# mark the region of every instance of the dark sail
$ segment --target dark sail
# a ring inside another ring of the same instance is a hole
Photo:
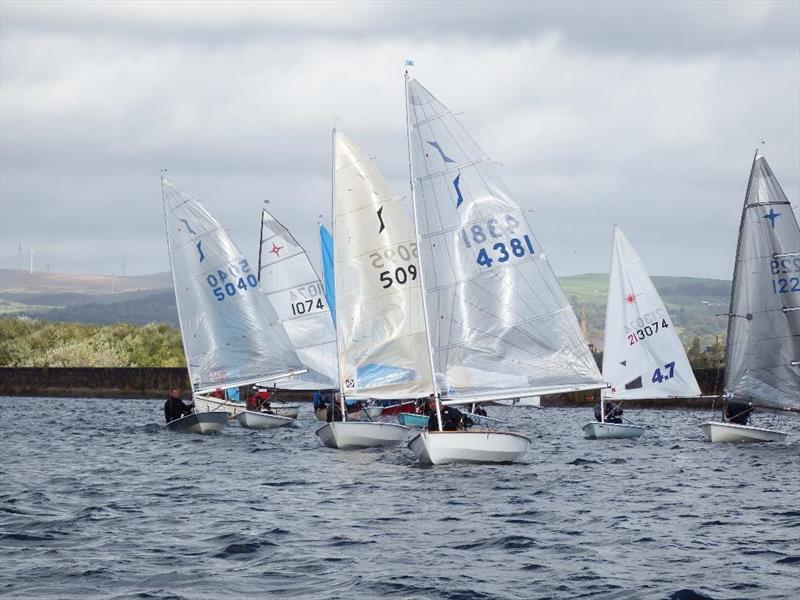
[[[754,406],[780,410],[800,411],[800,229],[790,204],[764,157],[756,155],[752,168],[741,222],[731,301],[727,347],[726,392],[738,400],[750,401]]]

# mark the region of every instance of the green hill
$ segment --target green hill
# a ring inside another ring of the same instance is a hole
[[[724,337],[728,319],[717,315],[727,312],[731,286],[730,281],[698,278],[661,276],[652,278],[654,283],[679,331],[682,340],[687,347],[696,335],[701,339],[701,346],[712,345],[717,336]],[[561,286],[579,318],[584,317],[589,340],[598,348],[602,348],[606,301],[608,290],[608,274],[585,274],[560,278]]]
[[[170,273],[124,278],[115,278],[58,274],[29,274],[7,271],[0,272],[2,287],[0,291],[0,317],[27,316],[47,321],[103,325],[117,323],[141,325],[151,322],[165,323],[177,328],[177,314]],[[724,337],[727,319],[716,316],[727,311],[730,291],[730,281],[683,277],[652,277],[684,342],[688,346],[696,335],[700,339],[702,348],[713,344],[717,336]],[[561,286],[579,318],[585,321],[589,340],[597,349],[602,349],[608,279],[607,274],[584,274],[560,278]]]

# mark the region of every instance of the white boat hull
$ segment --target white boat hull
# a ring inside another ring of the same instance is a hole
[[[375,406],[376,407],[371,407],[352,412],[348,412],[347,417],[348,421],[368,421],[367,414],[367,410],[370,417],[374,419],[380,417],[383,411],[383,407]],[[327,421],[328,407],[320,409],[315,409],[315,417],[317,421]]]
[[[195,405],[199,411],[214,411],[225,410],[233,417],[237,416],[239,413],[247,411],[245,402],[235,402],[213,398],[207,398],[196,396],[194,400]],[[272,408],[273,412],[278,415],[296,419],[299,414],[299,405],[289,405],[275,404]]]
[[[203,434],[216,433],[220,431],[226,426],[229,416],[226,411],[215,411],[211,412],[199,411],[174,420],[167,423],[166,427],[172,431]]]
[[[399,424],[378,422],[358,421],[349,421],[345,422],[330,422],[320,427],[314,432],[326,447],[338,449],[358,449],[376,447],[394,446],[406,438],[408,428]]]
[[[420,463],[427,464],[468,463],[512,463],[520,459],[527,451],[531,443],[529,438],[518,433],[490,431],[476,431],[423,431],[412,438],[408,445]]]
[[[644,427],[627,424],[622,424],[594,421],[596,422],[590,422],[583,426],[583,430],[587,439],[624,439],[637,438],[641,436],[645,429]]]
[[[295,420],[289,417],[273,414],[250,411],[242,411],[237,414],[235,418],[241,426],[249,429],[264,430],[277,428],[293,424]]]
[[[297,419],[300,409],[299,405],[288,405],[274,404],[271,410],[277,415],[286,417],[292,419]]]
[[[701,425],[709,442],[784,442],[789,434],[775,430],[731,423],[715,422],[708,422]]]

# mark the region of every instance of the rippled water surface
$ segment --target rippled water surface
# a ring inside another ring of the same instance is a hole
[[[311,410],[304,405],[297,427],[258,433],[231,425],[220,435],[206,437],[165,431],[160,401],[0,398],[2,452],[0,501],[0,596],[35,598],[430,598],[434,599],[543,598],[798,598],[800,589],[800,419],[782,418],[777,423],[794,434],[788,444],[728,445],[704,443],[699,425],[710,416],[707,412],[626,410],[626,416],[652,427],[639,441],[585,441],[580,430],[590,409],[504,409],[511,423],[534,440],[524,462],[518,465],[417,467],[409,450],[339,452],[320,447]]]

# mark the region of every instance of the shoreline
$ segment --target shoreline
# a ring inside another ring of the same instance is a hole
[[[105,368],[99,367],[77,368],[15,367],[11,368],[0,368],[0,396],[37,398],[165,399],[171,387],[179,387],[185,395],[189,389],[188,373],[184,367],[164,368]],[[708,410],[714,405],[719,405],[721,400],[717,398],[688,399],[676,398],[652,400],[631,400],[623,402],[625,407],[640,409],[689,409]],[[554,395],[542,397],[542,407],[582,407],[593,406],[597,401],[597,391]],[[704,395],[720,395],[724,373],[717,369],[696,369],[695,373]],[[313,392],[282,390],[278,387],[278,398],[291,402],[311,402]]]

